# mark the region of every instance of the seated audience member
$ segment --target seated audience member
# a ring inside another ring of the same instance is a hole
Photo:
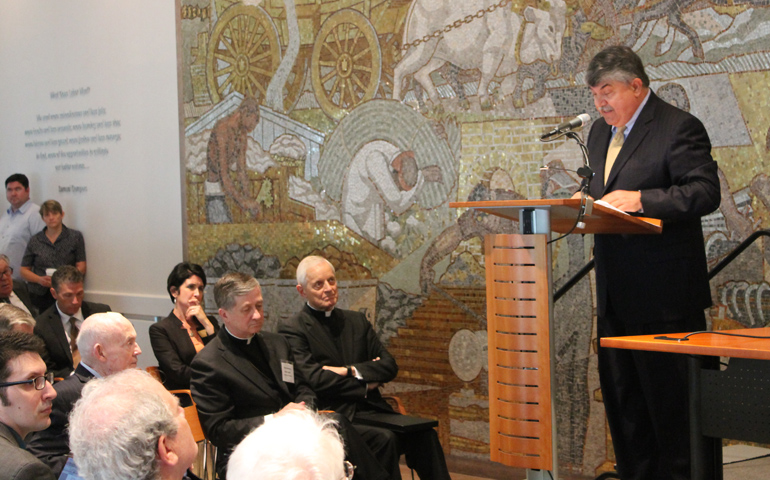
[[[56,479],[50,469],[33,455],[25,450],[25,439],[30,433],[47,428],[50,423],[51,402],[57,396],[51,384],[52,376],[46,376],[46,367],[40,355],[44,346],[38,337],[22,332],[0,332],[0,480],[51,480]]]
[[[10,330],[15,331],[19,331],[31,334],[34,332],[34,327],[36,323],[33,317],[26,311],[11,304],[0,303],[0,331]]]
[[[219,328],[217,320],[206,316],[203,306],[204,289],[206,285],[206,275],[200,265],[184,262],[176,265],[167,279],[167,291],[174,305],[172,312],[163,320],[150,326],[149,331],[152,348],[158,362],[164,385],[170,390],[190,389],[190,365],[197,352],[203,349],[204,345],[213,339]]]
[[[20,280],[13,279],[13,270],[10,266],[10,259],[5,255],[0,253],[0,304],[11,304],[34,316],[38,313],[30,299],[26,283]]]
[[[52,306],[55,300],[50,292],[51,282],[51,271],[63,265],[72,265],[85,275],[86,271],[86,260],[85,245],[83,235],[79,231],[67,228],[62,222],[64,215],[61,205],[55,200],[48,200],[40,207],[39,212],[46,226],[29,239],[21,264],[21,275],[27,282],[31,299],[36,308],[41,312]]]
[[[381,385],[394,379],[399,371],[396,361],[383,345],[369,322],[362,313],[335,308],[338,298],[335,270],[331,263],[319,256],[310,256],[302,260],[297,268],[297,290],[307,303],[297,315],[279,325],[279,331],[290,343],[297,367],[318,397],[318,408],[334,410],[345,415],[362,434],[382,436],[395,433],[385,428],[363,425],[366,413],[375,412],[398,415],[382,397],[379,390]],[[407,465],[416,471],[421,480],[446,480],[450,479],[439,437],[432,427],[422,430],[396,434],[399,452],[405,454]]]
[[[179,405],[178,399],[147,373],[136,369],[129,369],[102,379],[93,380],[86,385],[70,416],[70,443],[79,475],[86,480],[108,479],[113,480],[165,480],[198,479],[193,474],[186,473],[197,455],[198,449],[183,410]]]
[[[305,381],[300,370],[296,368],[289,344],[282,336],[272,333],[259,333],[264,323],[263,300],[260,285],[253,277],[240,273],[228,273],[217,282],[214,293],[219,315],[224,324],[216,336],[194,359],[192,365],[191,388],[205,436],[218,448],[216,463],[219,477],[226,478],[227,462],[232,449],[254,429],[270,419],[294,410],[314,405],[316,397]],[[365,480],[385,480],[389,478],[400,478],[400,470],[391,476],[377,459],[384,459],[388,466],[397,455],[395,443],[378,444],[379,450],[371,450],[343,416],[332,413],[347,447],[347,458],[358,467],[357,478]]]
[[[233,451],[228,464],[228,478],[243,480],[255,479],[264,480],[351,480],[353,465],[344,461],[344,448],[334,422],[330,417],[317,414],[307,409],[295,410],[266,422],[247,436]]]
[[[84,279],[83,275],[77,268],[70,266],[62,266],[53,274],[51,292],[56,300],[55,304],[39,315],[36,319],[35,333],[43,339],[46,347],[46,353],[44,357],[49,370],[53,372],[55,377],[66,377],[71,373],[81,360],[76,341],[83,322],[87,317],[95,313],[107,312],[111,310],[108,305],[83,301],[84,291],[83,283]]]
[[[81,353],[81,361],[72,375],[54,385],[57,395],[53,403],[51,417],[51,425],[46,429],[33,434],[28,442],[27,449],[50,467],[55,475],[59,476],[67,461],[70,451],[67,433],[68,417],[75,403],[80,397],[85,384],[95,378],[101,378],[137,366],[137,357],[142,352],[136,341],[136,332],[131,322],[115,311],[91,315],[84,321],[77,339],[78,349]]]

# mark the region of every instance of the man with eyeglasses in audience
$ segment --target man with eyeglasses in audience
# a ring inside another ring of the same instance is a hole
[[[50,469],[33,455],[26,451],[25,438],[32,432],[43,430],[49,426],[52,403],[57,394],[50,383],[53,379],[51,374],[46,375],[46,366],[41,356],[43,345],[40,339],[27,333],[7,331],[0,333],[0,466],[0,480],[51,480],[55,478]]]
[[[15,306],[34,316],[37,312],[30,299],[25,281],[13,279],[13,269],[10,265],[10,259],[5,255],[0,252],[0,304],[10,304]]]

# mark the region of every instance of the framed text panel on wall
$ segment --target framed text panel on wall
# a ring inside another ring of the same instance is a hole
[[[86,240],[88,271],[86,284],[87,298],[107,302],[116,310],[131,314],[165,315],[170,307],[164,281],[174,264],[183,258],[183,238],[180,163],[180,129],[177,60],[177,1],[135,0],[128,2],[109,0],[74,0],[66,2],[43,0],[0,2],[0,125],[0,178],[16,172],[25,173],[31,180],[31,198],[37,205],[48,199],[60,200],[65,212],[64,225],[82,231]]]

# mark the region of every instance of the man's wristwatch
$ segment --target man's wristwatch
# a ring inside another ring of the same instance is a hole
[[[352,377],[353,375],[353,373],[352,366],[347,366],[347,377]]]

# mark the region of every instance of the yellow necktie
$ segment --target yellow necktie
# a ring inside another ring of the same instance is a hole
[[[623,145],[625,137],[624,134],[626,127],[622,127],[618,128],[609,146],[607,153],[604,171],[604,183],[606,184],[613,165]]]

